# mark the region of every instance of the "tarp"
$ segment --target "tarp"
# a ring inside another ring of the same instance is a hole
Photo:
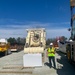
[[[7,43],[7,40],[5,39],[0,39],[0,43],[1,42]]]

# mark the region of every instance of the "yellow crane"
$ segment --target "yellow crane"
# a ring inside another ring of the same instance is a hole
[[[66,48],[68,61],[71,63],[75,63],[75,15],[74,11],[75,7],[75,0],[70,0],[70,4],[71,14],[71,20],[70,25],[71,23],[71,30],[70,28],[71,32],[71,40],[73,40],[69,42]]]

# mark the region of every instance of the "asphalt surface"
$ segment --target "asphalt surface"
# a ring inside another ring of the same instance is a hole
[[[23,51],[20,52],[15,52],[9,55],[5,56],[0,56],[0,75],[75,75],[75,66],[70,64],[67,60],[66,55],[58,51],[56,54],[56,65],[57,69],[51,68],[49,67],[48,63],[48,59],[45,54],[45,62],[44,62],[42,67],[38,67],[26,68],[23,67],[23,55],[24,55]]]

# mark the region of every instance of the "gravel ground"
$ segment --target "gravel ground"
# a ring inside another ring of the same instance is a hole
[[[56,53],[56,62],[57,70],[56,70],[53,68],[51,68],[47,65],[42,64],[44,65],[41,67],[26,68],[23,68],[23,55],[24,55],[23,51],[19,52],[16,52],[6,56],[1,57],[0,60],[0,75],[73,75],[74,74],[75,75],[75,71],[73,67],[68,63],[64,54],[62,54],[62,56],[58,53]],[[65,63],[69,65],[65,67],[64,66],[64,65],[65,64],[60,62],[61,58],[62,57],[63,57],[62,62],[67,62]],[[47,62],[48,64],[48,59],[45,54],[45,62],[43,63],[46,63]],[[68,70],[69,67],[73,69],[70,69],[72,73],[67,74],[69,73],[68,72],[69,68]],[[64,68],[64,70],[63,70],[63,66]],[[63,74],[63,71],[65,72]],[[11,72],[14,71],[13,73]],[[9,72],[11,73],[6,73]],[[66,68],[68,69],[65,69]]]
[[[0,58],[0,68],[2,66],[9,65],[7,64],[12,65],[15,64],[13,65],[19,64],[17,65],[22,65],[23,61],[22,60],[23,55],[23,51],[19,52],[16,52],[6,56]]]

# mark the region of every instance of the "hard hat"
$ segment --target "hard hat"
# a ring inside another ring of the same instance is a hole
[[[50,43],[50,45],[53,45],[53,43]]]
[[[71,42],[73,42],[73,40],[68,40]]]

